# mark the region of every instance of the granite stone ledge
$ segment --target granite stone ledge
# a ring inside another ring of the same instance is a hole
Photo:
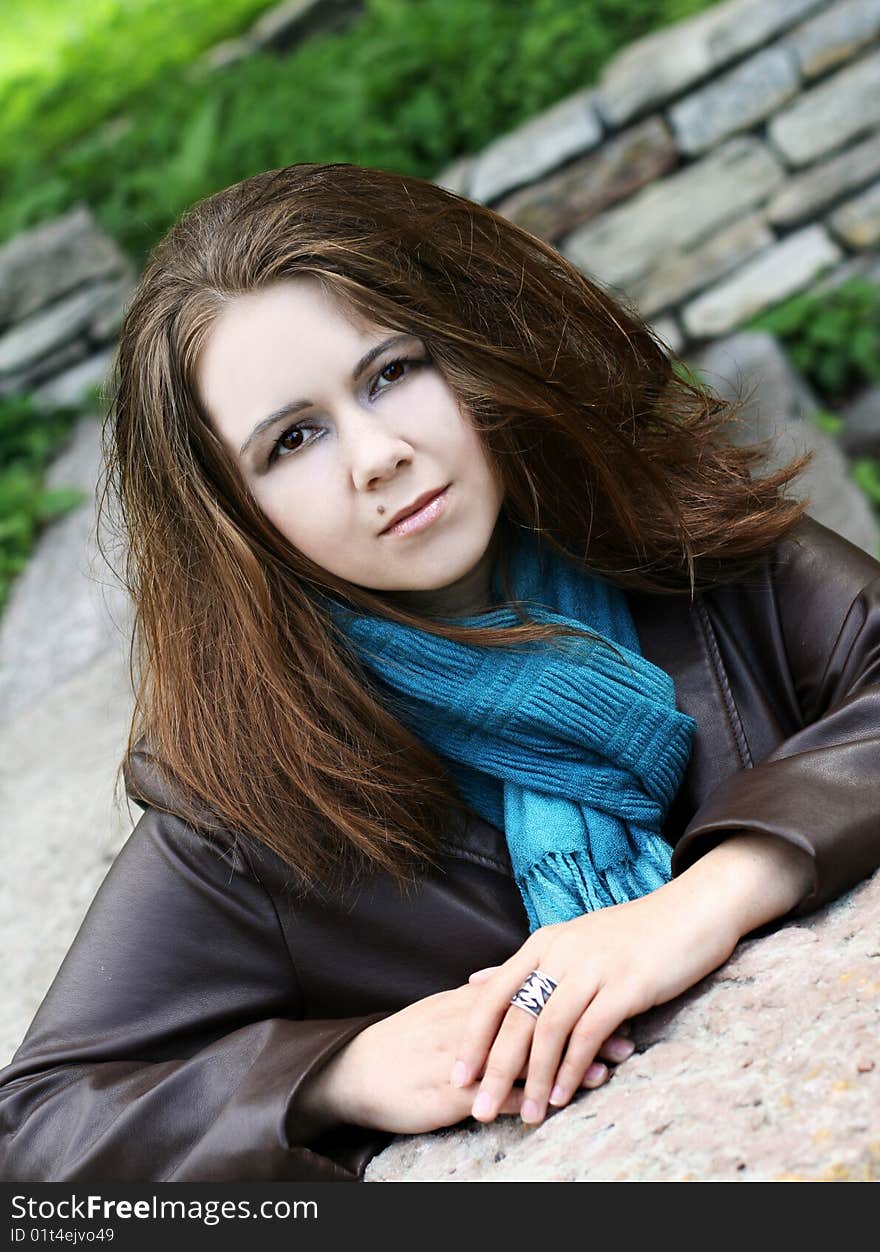
[[[777,339],[769,333],[744,330],[715,341],[686,355],[688,364],[701,372],[716,392],[730,402],[754,389],[741,412],[745,420],[729,430],[735,443],[771,440],[764,466],[766,473],[781,468],[804,451],[811,451],[814,459],[786,490],[797,499],[809,499],[809,514],[875,557],[880,547],[880,527],[868,498],[852,478],[850,462],[844,454],[838,437],[827,434],[812,418],[823,407],[814,391],[796,370]]]
[[[580,1095],[537,1127],[525,1127],[517,1117],[501,1117],[487,1126],[473,1122],[427,1135],[399,1137],[367,1165],[365,1182],[716,1181],[880,1181],[880,1155],[875,1112],[880,1103],[880,961],[876,936],[880,930],[880,875],[876,874],[822,911],[761,937],[743,941],[728,963],[679,999],[642,1015],[634,1024],[635,1054],[620,1065],[607,1085]]]
[[[870,252],[849,257],[820,278],[811,288],[811,293],[821,295],[836,288],[853,278],[880,286],[880,258]]]
[[[437,185],[449,191],[467,197],[471,173],[474,164],[474,156],[463,156],[445,167],[432,177],[432,181]]]
[[[194,73],[199,74],[224,69],[255,53],[264,52],[286,53],[304,40],[314,35],[340,31],[360,17],[364,8],[363,0],[285,0],[260,16],[244,36],[223,41],[210,49],[194,64]]]

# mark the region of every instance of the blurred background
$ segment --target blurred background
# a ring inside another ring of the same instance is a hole
[[[24,0],[4,13],[0,61],[0,844],[7,872],[0,886],[0,940],[7,955],[0,1065],[10,1059],[109,865],[137,817],[113,791],[131,713],[128,606],[97,548],[94,528],[102,386],[124,309],[149,249],[190,203],[255,172],[300,161],[351,162],[427,177],[490,207],[553,244],[585,273],[637,307],[673,352],[722,394],[753,388],[748,436],[775,436],[773,457],[783,461],[808,446],[817,456],[798,486],[818,519],[878,556],[880,491],[880,0],[294,0],[280,5],[251,0]]]

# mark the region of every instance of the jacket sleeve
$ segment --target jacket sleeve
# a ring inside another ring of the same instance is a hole
[[[673,873],[678,874],[723,837],[723,832],[741,828],[774,834],[805,850],[813,862],[813,889],[792,914],[801,916],[829,902],[873,872],[880,864],[880,563],[833,531],[807,517],[804,530],[808,542],[792,547],[773,574],[775,609],[802,726],[757,763],[728,777],[709,795],[688,824],[673,854]]]
[[[175,815],[148,807],[108,873],[25,1038],[0,1079],[0,1177],[12,1181],[358,1181],[369,1159],[392,1137],[352,1126],[310,1127],[297,1107],[297,1094],[306,1078],[360,1031],[385,1014],[338,1020],[304,1020],[295,971],[270,897],[233,846],[209,841]]]

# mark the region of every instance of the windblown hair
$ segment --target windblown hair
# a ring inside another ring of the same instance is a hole
[[[175,783],[191,821],[246,833],[280,855],[300,883],[336,889],[369,869],[390,872],[403,887],[439,854],[452,812],[465,807],[441,761],[398,720],[345,642],[317,592],[341,595],[366,611],[473,645],[510,646],[560,635],[556,627],[527,622],[504,630],[457,627],[391,605],[381,594],[340,580],[302,556],[267,520],[207,418],[195,383],[200,351],[230,299],[306,274],[374,325],[418,335],[479,432],[505,486],[500,531],[506,593],[510,536],[521,526],[616,586],[673,596],[741,578],[796,526],[809,504],[785,498],[781,489],[807,466],[809,453],[764,478],[752,473],[766,457],[766,443],[737,446],[730,436],[744,401],[728,404],[690,374],[644,321],[543,242],[486,208],[419,178],[351,165],[308,163],[259,174],[195,204],[154,248],[129,306],[120,337],[104,431],[105,475],[99,510],[121,522],[125,546],[124,578],[136,608],[131,661],[137,701],[122,770],[142,740]]]

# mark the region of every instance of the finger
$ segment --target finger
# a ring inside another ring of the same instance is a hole
[[[524,1081],[527,1075],[528,1065],[526,1061],[522,1066],[516,1078],[516,1082]],[[475,1088],[480,1079],[485,1075],[481,1072],[475,1084],[473,1084]]]
[[[453,1086],[465,1086],[476,1079],[486,1062],[489,1051],[497,1037],[513,996],[535,965],[535,948],[528,939],[525,945],[487,979],[479,999],[469,1014],[463,1037],[456,1051],[450,1079]],[[520,1008],[516,1013],[529,1017]]]
[[[523,1099],[523,1087],[512,1087],[499,1108],[498,1115],[519,1115]],[[478,1092],[478,1084],[474,1083],[468,1088],[464,1089],[458,1094],[462,1101],[462,1110],[459,1116],[459,1120],[463,1120],[471,1115],[472,1106]]]
[[[547,1105],[568,1039],[596,992],[596,987],[568,978],[553,992],[537,1019],[529,1059],[527,1079],[525,1084],[522,1117],[525,1122],[532,1123],[540,1122],[546,1114]]]
[[[533,1020],[530,1015],[511,1005],[498,1032],[487,1059],[484,1072],[471,1112],[476,1121],[491,1122],[498,1114],[511,1093],[515,1079],[522,1072],[531,1047],[533,1031]]]
[[[593,1089],[602,1085],[607,1081],[610,1076],[610,1072],[606,1065],[599,1062],[594,1062],[588,1067],[580,1086],[589,1089]]]
[[[499,1115],[520,1115],[523,1099],[523,1088],[513,1087],[499,1109]]]
[[[631,1039],[621,1033],[619,1029],[606,1040],[599,1049],[597,1056],[616,1064],[623,1062],[634,1052],[635,1046]]]
[[[575,1089],[584,1083],[591,1067],[604,1041],[610,1037],[625,1015],[620,1006],[601,988],[572,1028],[565,1054],[548,1101],[556,1107],[567,1103]],[[589,1082],[588,1085],[598,1085],[605,1079],[602,1075],[599,1082]]]
[[[500,967],[497,966],[491,966],[473,972],[468,979],[469,983],[481,983],[487,981],[490,976]]]

